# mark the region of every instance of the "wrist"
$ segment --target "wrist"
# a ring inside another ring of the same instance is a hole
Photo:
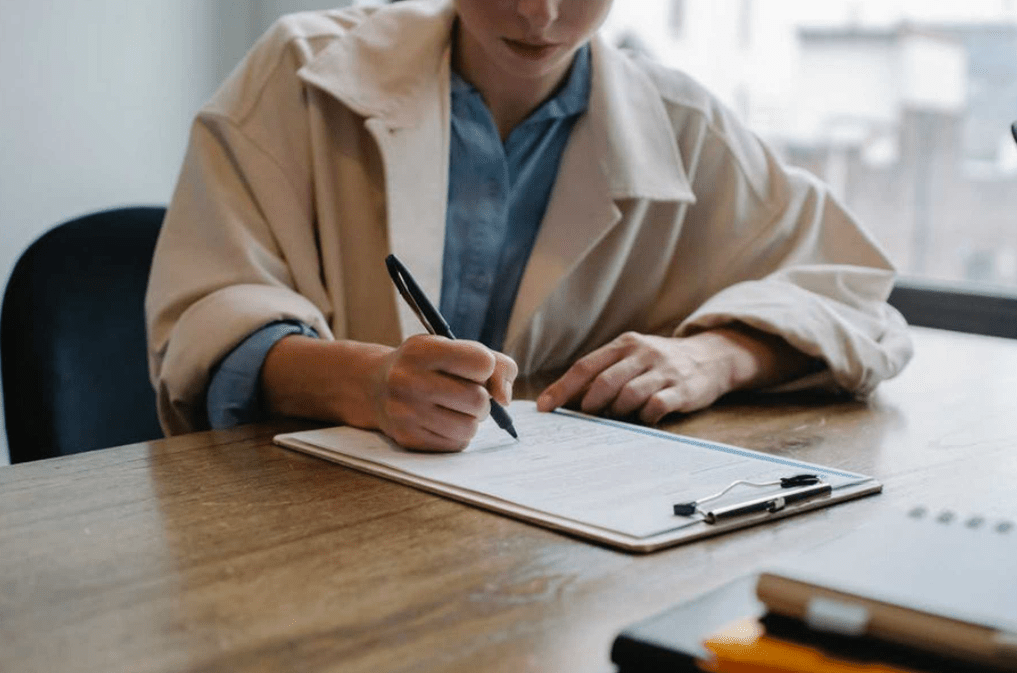
[[[817,369],[821,363],[795,349],[780,337],[742,325],[732,325],[704,332],[699,335],[715,340],[717,346],[724,350],[729,390],[743,390],[767,387],[787,381]]]
[[[724,388],[728,391],[740,390],[751,387],[757,379],[761,378],[761,372],[766,365],[764,356],[759,351],[758,345],[752,342],[749,338],[735,330],[727,328],[718,328],[696,334],[693,338],[701,341],[709,351],[719,355],[715,360],[720,368],[717,374],[718,380],[724,382]]]
[[[269,352],[261,372],[261,389],[264,406],[273,415],[305,418],[346,424],[369,429],[377,428],[376,412],[372,394],[377,373],[393,349],[390,347],[353,341],[330,341],[294,335],[280,340]]]

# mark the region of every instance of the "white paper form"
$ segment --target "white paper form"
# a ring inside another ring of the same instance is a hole
[[[405,450],[381,434],[342,427],[303,432],[277,437],[278,443],[370,471],[377,465],[381,474],[412,484],[434,487],[468,501],[475,497],[487,506],[507,503],[511,514],[525,509],[539,521],[544,514],[563,522],[571,522],[636,539],[644,539],[702,524],[702,516],[684,517],[673,515],[674,503],[696,500],[714,494],[737,480],[773,481],[803,473],[817,474],[837,489],[873,480],[869,477],[728,446],[565,411],[541,414],[530,401],[516,401],[508,408],[521,439],[515,441],[488,419],[463,453],[435,454]],[[709,505],[720,506],[780,492],[780,488],[761,489],[741,487]]]

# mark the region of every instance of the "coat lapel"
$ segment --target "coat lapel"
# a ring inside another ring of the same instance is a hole
[[[677,148],[675,134],[657,88],[645,73],[598,36],[592,43],[592,74],[590,103],[587,114],[577,122],[562,160],[552,197],[519,289],[505,341],[506,352],[517,352],[528,328],[562,280],[577,269],[582,260],[623,218],[617,202],[628,199],[695,202],[695,198]]]
[[[456,10],[451,0],[433,0],[396,5],[379,11],[339,37],[298,73],[306,82],[323,89],[365,118],[365,126],[377,142],[384,165],[390,249],[408,266],[433,302],[439,301],[447,203],[450,120],[450,37]],[[591,96],[588,112],[576,125],[562,161],[549,206],[522,281],[506,335],[505,350],[512,353],[557,286],[623,217],[617,202],[631,198],[695,202],[659,90],[645,72],[598,37],[593,40]],[[413,313],[397,298],[404,337],[422,331]]]
[[[369,119],[366,124],[379,146],[385,171],[389,248],[410,270],[428,298],[437,306],[440,299],[448,186],[449,156],[449,80],[447,74],[442,81],[445,85],[427,99],[427,104],[420,108],[421,116],[415,127],[403,129],[391,126],[381,119]],[[396,298],[403,337],[422,332],[422,325],[404,300]]]
[[[408,267],[431,301],[437,305],[440,295],[449,171],[451,33],[456,13],[451,2],[440,0],[396,6],[378,11],[352,29],[344,33],[299,72],[303,80],[327,92],[365,118],[365,126],[375,140],[381,156],[384,173],[389,249]],[[403,337],[424,331],[417,318],[401,298],[396,297]]]

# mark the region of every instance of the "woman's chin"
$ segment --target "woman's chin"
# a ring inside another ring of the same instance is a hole
[[[558,44],[536,46],[512,42],[503,38],[499,56],[503,69],[516,76],[528,78],[541,78],[558,74],[567,66],[569,53],[566,46]]]

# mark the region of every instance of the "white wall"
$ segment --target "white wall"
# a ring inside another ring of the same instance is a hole
[[[56,223],[87,212],[125,204],[164,204],[169,200],[183,154],[191,118],[258,35],[280,13],[348,3],[289,0],[0,0],[0,282],[4,287],[15,262],[27,245]],[[0,465],[7,462],[6,436],[0,423]]]
[[[344,2],[337,0],[320,0],[316,2],[312,0],[261,0],[255,3],[255,29],[258,34],[262,33],[270,27],[274,20],[283,14],[306,10],[328,9],[338,6],[352,4],[348,0]]]

